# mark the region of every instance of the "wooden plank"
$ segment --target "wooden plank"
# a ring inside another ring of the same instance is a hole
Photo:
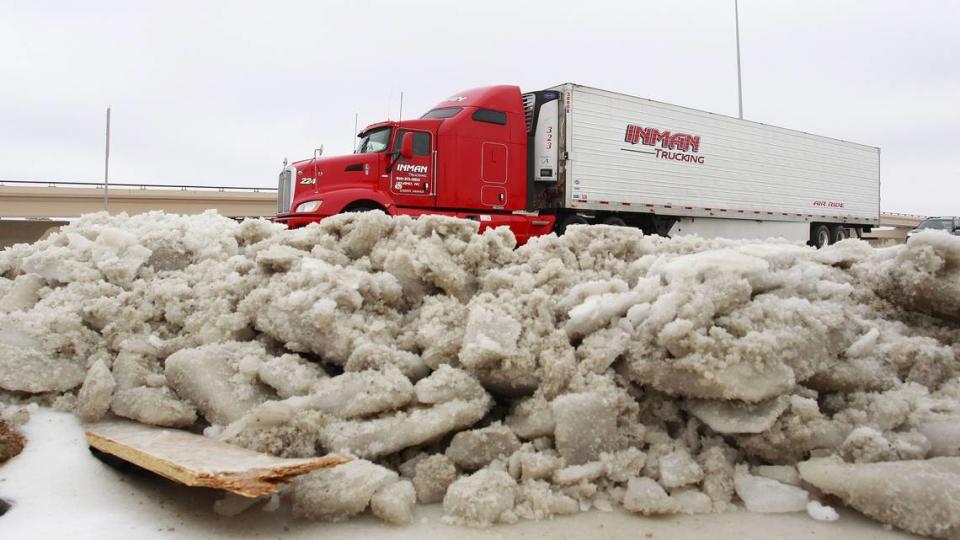
[[[158,427],[122,420],[111,420],[87,425],[86,438],[90,446],[174,481],[190,486],[222,489],[250,498],[274,493],[282,483],[293,477],[321,468],[330,467],[350,461],[349,457],[331,455],[314,458],[295,459],[279,458],[249,450],[185,431]]]

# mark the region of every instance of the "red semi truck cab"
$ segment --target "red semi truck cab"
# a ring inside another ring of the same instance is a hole
[[[285,168],[280,177],[276,220],[294,228],[340,213],[378,209],[392,215],[442,214],[479,221],[481,229],[505,225],[513,229],[519,244],[534,236],[553,231],[556,215],[532,204],[533,165],[529,151],[532,119],[525,111],[525,99],[528,110],[539,93],[541,101],[556,101],[560,93],[551,90],[522,96],[519,87],[503,85],[463,91],[445,100],[418,119],[375,123],[360,132],[357,150],[353,155],[314,158],[296,162]],[[537,171],[557,177],[556,163]],[[562,204],[562,193],[556,189],[555,206]]]

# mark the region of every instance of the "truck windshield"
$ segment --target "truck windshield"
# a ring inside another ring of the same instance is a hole
[[[382,152],[386,150],[389,144],[391,128],[386,127],[360,134],[360,140],[358,144],[356,154]]]
[[[949,230],[953,230],[953,223],[952,219],[927,219],[918,225],[916,229],[926,229]]]

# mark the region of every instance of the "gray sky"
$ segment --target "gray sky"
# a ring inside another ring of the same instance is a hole
[[[737,109],[733,0],[531,2],[487,0],[483,2],[361,1],[184,2],[0,1],[0,179],[102,180],[104,110],[113,105],[111,181],[257,186],[274,186],[283,158],[304,159],[322,142],[328,155],[350,152],[355,111],[363,125],[398,115],[399,93],[404,92],[404,117],[416,117],[459,89],[510,82],[530,91],[569,81],[735,116]],[[881,147],[883,210],[926,214],[960,214],[960,3],[952,0],[740,0],[745,118]]]

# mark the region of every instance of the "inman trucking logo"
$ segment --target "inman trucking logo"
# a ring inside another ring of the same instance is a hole
[[[417,174],[426,174],[428,171],[428,166],[424,165],[416,165],[408,163],[400,163],[396,165],[396,172],[407,172]]]
[[[699,154],[700,136],[681,133],[672,133],[666,130],[629,124],[626,127],[624,141],[632,145],[642,144],[655,147],[659,144],[660,148],[655,148],[653,152],[623,148],[624,150],[655,155],[659,159],[672,160],[700,164],[704,164],[704,156],[694,154]]]

